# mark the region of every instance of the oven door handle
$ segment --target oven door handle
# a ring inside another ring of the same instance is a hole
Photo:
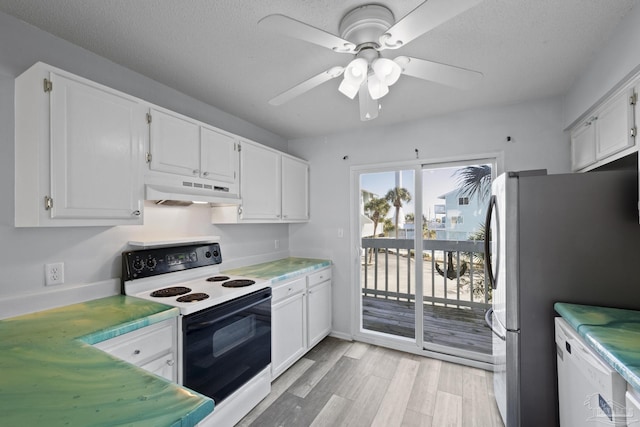
[[[186,325],[186,331],[192,331],[201,329],[219,322],[232,316],[263,303],[271,298],[270,294],[269,296],[264,298],[249,305],[240,307],[240,308],[215,319],[210,321],[202,322],[195,323]]]

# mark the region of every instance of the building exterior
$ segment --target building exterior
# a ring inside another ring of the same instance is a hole
[[[445,201],[443,210],[443,205],[436,205],[434,211],[439,214],[441,220],[439,226],[436,230],[436,239],[441,240],[469,240],[484,224],[486,215],[487,205],[486,201],[478,197],[477,193],[472,197],[462,196],[457,188],[439,197]]]

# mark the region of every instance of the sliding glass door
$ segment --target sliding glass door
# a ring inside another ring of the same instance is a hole
[[[481,160],[441,164],[418,164],[396,168],[371,168],[354,171],[358,197],[357,225],[358,237],[357,293],[359,301],[357,308],[358,333],[375,341],[409,345],[429,351],[448,354],[488,362],[491,351],[491,333],[484,325],[484,313],[490,306],[491,295],[484,276],[484,224],[490,186],[495,169],[494,160]]]
[[[415,229],[413,228],[415,187],[415,171],[404,169],[360,174],[360,200],[361,206],[360,225],[360,235],[361,325],[363,330],[415,340],[415,263],[412,259],[414,252]],[[392,311],[396,313],[394,317],[387,315]]]
[[[479,360],[487,360],[491,352],[491,333],[484,320],[484,314],[490,307],[490,288],[485,277],[484,260],[484,225],[494,169],[492,162],[469,162],[445,165],[424,165],[422,172],[424,229],[422,247],[423,265],[422,272],[423,306],[423,348]]]

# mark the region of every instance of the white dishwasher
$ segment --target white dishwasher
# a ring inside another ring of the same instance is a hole
[[[560,427],[574,427],[603,425],[626,426],[625,400],[626,382],[618,373],[591,348],[565,320],[560,317],[555,317],[555,330],[558,371],[558,386]]]
[[[629,385],[627,385],[626,400],[627,426],[630,427],[640,427],[640,393]]]

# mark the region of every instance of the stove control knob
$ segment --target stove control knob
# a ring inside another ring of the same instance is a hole
[[[148,258],[146,261],[146,266],[150,269],[152,269],[156,267],[157,262],[155,258]]]
[[[213,252],[213,256],[217,258],[218,256],[219,258],[219,251],[215,250]]]
[[[205,257],[207,258],[211,258],[212,254],[210,251],[208,251],[205,253]]]
[[[134,260],[132,264],[133,269],[137,272],[140,272],[144,267],[142,260],[138,259],[138,258]]]

